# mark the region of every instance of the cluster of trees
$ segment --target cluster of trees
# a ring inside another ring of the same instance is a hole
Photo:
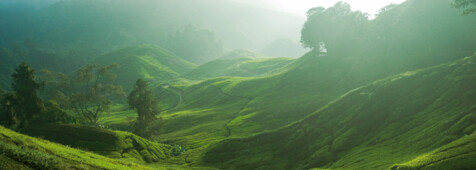
[[[137,120],[134,125],[134,129],[135,133],[141,136],[145,137],[149,137],[153,135],[158,133],[160,129],[160,121],[162,120],[157,118],[160,112],[157,104],[158,102],[156,98],[153,94],[151,89],[148,87],[148,83],[142,79],[138,79],[133,90],[126,99],[128,99],[128,103],[131,109],[135,109],[138,114]]]
[[[308,20],[304,25],[301,34],[302,34],[301,41],[304,47],[320,50],[324,48],[329,54],[336,55],[344,54],[352,52],[359,48],[359,47],[367,36],[366,36],[365,32],[369,25],[368,14],[358,11],[351,11],[351,8],[349,4],[343,2],[339,2],[334,6],[326,9],[321,7],[312,8],[307,13]],[[339,52],[341,54],[334,54]]]
[[[320,7],[310,9],[307,14],[307,20],[302,29],[301,42],[304,47],[310,48],[315,52],[326,52],[329,57],[345,57],[376,58],[380,64],[390,69],[399,70],[405,69],[409,70],[433,65],[453,60],[465,56],[472,55],[475,49],[476,41],[474,31],[476,27],[476,20],[474,15],[462,16],[460,10],[452,8],[450,2],[443,0],[409,0],[399,5],[391,4],[381,9],[374,20],[370,20],[368,15],[359,11],[352,11],[349,4],[340,2],[327,9]],[[473,0],[457,0],[452,4],[457,7],[466,9],[466,13],[470,13],[475,4]],[[406,67],[404,68],[393,68],[395,67]]]
[[[476,0],[454,0],[453,5],[454,6],[457,8],[459,8],[464,9],[463,15],[464,14],[466,15],[473,14],[476,12]]]
[[[111,83],[116,76],[112,71],[119,66],[117,64],[105,65],[90,64],[78,70],[72,78],[61,73],[45,70],[41,70],[36,78],[35,71],[31,66],[24,62],[17,67],[12,75],[13,82],[11,85],[13,92],[7,93],[0,89],[1,104],[0,107],[0,123],[5,126],[15,129],[25,128],[32,124],[57,123],[74,123],[86,125],[98,125],[98,121],[101,115],[109,111],[111,105],[115,102],[120,102],[126,96],[122,86]],[[138,113],[138,117],[132,130],[140,136],[149,137],[158,134],[160,128],[160,124],[158,102],[145,80],[138,79],[134,89],[127,98],[131,109],[136,109]]]
[[[44,103],[42,99],[38,96],[37,92],[42,85],[35,81],[35,72],[27,63],[21,63],[16,69],[14,74],[12,74],[13,82],[11,86],[14,92],[6,94],[2,94],[1,107],[0,105],[1,121],[2,124],[13,128],[23,128],[28,126],[33,123],[40,123],[62,121],[66,121],[66,113],[59,108],[58,105],[53,102]]]

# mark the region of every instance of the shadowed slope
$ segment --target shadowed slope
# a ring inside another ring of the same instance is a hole
[[[1,167],[9,169],[87,169],[151,169],[134,163],[132,163],[113,159],[77,149],[72,148],[40,139],[34,138],[24,135],[15,132],[0,126],[0,151],[2,152],[2,156],[0,156]]]
[[[476,129],[474,116],[476,112],[476,92],[474,88],[476,84],[476,57],[469,57],[461,60],[427,69],[405,73],[378,81],[352,91],[316,112],[303,120],[281,129],[247,138],[226,140],[211,148],[204,157],[205,164],[221,167],[248,168],[266,167],[271,168],[311,168],[315,167],[345,169],[377,169],[388,168],[394,163],[409,161],[419,155],[430,151],[462,137],[466,134],[470,134]]]
[[[219,77],[247,77],[260,76],[273,73],[293,62],[295,60],[288,58],[267,58],[261,55],[250,51],[242,50],[236,50],[227,54],[220,58],[207,63],[201,65],[185,75],[184,77],[191,80],[201,80]]]
[[[34,126],[22,131],[29,135],[39,137],[76,148],[82,149],[96,153],[112,158],[122,159],[142,163],[146,162],[150,163],[155,162],[162,162],[171,156],[171,146],[157,143],[148,140],[127,132],[116,131],[71,125],[47,125],[43,126]]]
[[[118,63],[121,67],[115,71],[117,78],[115,81],[127,89],[131,88],[133,84],[139,77],[151,81],[164,81],[169,80],[193,69],[196,65],[184,60],[180,57],[162,48],[152,45],[141,45],[127,48],[113,52],[97,58],[91,63],[105,64]]]

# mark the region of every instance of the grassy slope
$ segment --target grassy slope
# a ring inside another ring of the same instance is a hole
[[[185,145],[191,149],[187,153],[187,161],[193,164],[200,160],[206,148],[227,138],[249,136],[270,129],[278,128],[303,118],[328,102],[349,90],[372,80],[378,75],[368,73],[362,64],[355,64],[357,59],[331,59],[309,55],[281,69],[280,74],[274,76],[242,78],[237,77],[231,78],[216,78],[190,85],[174,87],[182,91],[184,99],[182,103],[174,108],[166,111],[160,115],[165,119],[160,140],[165,143]],[[322,70],[328,70],[332,67],[342,69],[334,74]],[[366,78],[356,80],[352,78],[363,74],[367,74]],[[351,80],[353,83],[342,83],[343,80]],[[357,73],[351,72],[354,70],[361,71]],[[336,86],[330,84],[338,84]]]
[[[476,161],[474,161],[476,157],[476,133],[471,134],[473,135],[468,135],[448,144],[437,149],[427,154],[424,154],[410,161],[405,163],[392,166],[391,170],[414,170],[419,169],[423,170],[438,169],[474,169],[476,166]]]
[[[249,77],[262,75],[278,70],[283,67],[292,62],[294,60],[287,58],[267,58],[259,54],[250,51],[242,50],[236,50],[227,54],[220,58],[202,65],[201,65],[183,76],[184,77],[191,80],[203,80],[218,77],[223,77],[227,76],[234,77]]]
[[[112,158],[120,159],[140,163],[164,162],[166,160],[171,156],[171,146],[157,143],[144,139],[131,133],[125,132],[94,128],[71,125],[45,125],[41,126],[37,126],[31,127],[21,131],[31,136],[40,137],[47,140],[96,153]]]
[[[241,136],[251,135],[255,133],[278,128],[303,118],[326,104],[330,101],[350,90],[383,77],[386,73],[373,71],[378,68],[378,66],[358,58],[349,58],[319,57],[314,54],[310,53],[283,69],[282,73],[277,75],[261,78],[256,78],[221,81],[218,86],[227,93],[238,96],[246,96],[252,100],[229,125],[230,128],[234,135]]]
[[[1,168],[12,169],[151,169],[147,167],[133,163],[109,158],[81,150],[54,143],[44,140],[23,135],[0,126],[0,150],[3,154],[0,156]]]
[[[235,77],[227,78],[216,78],[190,85],[180,86],[173,85],[183,94],[183,102],[173,108],[166,111],[161,114],[164,119],[164,126],[160,142],[184,145],[196,150],[190,155],[189,160],[195,162],[200,159],[203,149],[217,142],[230,137],[241,137],[250,136],[264,131],[281,127],[303,118],[349,90],[366,84],[384,76],[384,73],[375,71],[379,67],[370,62],[357,58],[341,58],[319,57],[311,53],[280,69],[280,73],[269,76],[242,78]],[[128,111],[119,111],[108,116],[111,124],[127,124],[127,117],[134,117],[133,113]],[[332,73],[328,70],[337,70]]]
[[[203,160],[206,164],[220,167],[249,168],[267,167],[272,168],[310,168],[317,167],[335,169],[376,169],[389,168],[392,164],[409,161],[422,154],[430,151],[462,137],[466,134],[471,134],[476,128],[476,107],[474,103],[476,94],[476,82],[475,57],[469,57],[462,60],[428,69],[405,73],[385,79],[352,91],[316,112],[303,120],[281,129],[246,138],[232,139],[221,142],[208,151]],[[474,155],[468,155],[472,160]]]
[[[140,45],[119,50],[97,58],[91,63],[106,64],[116,63],[120,64],[120,68],[114,72],[118,75],[116,82],[124,86],[125,89],[132,88],[135,81],[139,78],[141,78],[152,81],[165,81],[176,77],[180,74],[182,74],[192,70],[196,65],[182,59],[178,56],[162,48],[152,45]]]

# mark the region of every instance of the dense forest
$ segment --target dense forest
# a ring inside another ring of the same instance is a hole
[[[307,14],[300,15],[235,0],[6,0],[0,3],[0,169],[393,169],[476,169],[476,2],[472,0],[408,0],[383,6],[377,14],[356,10],[347,2],[337,2],[331,6],[306,6]]]

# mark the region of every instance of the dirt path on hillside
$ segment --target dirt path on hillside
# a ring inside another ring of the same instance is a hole
[[[171,90],[172,91],[179,96],[179,100],[174,106],[169,108],[163,111],[167,111],[175,108],[182,104],[184,100],[184,92],[183,90],[172,86],[167,84],[168,85],[164,85],[162,88]]]
[[[176,91],[174,92],[178,93],[179,97],[179,101],[177,103],[173,108],[174,108],[182,104],[184,99],[184,94],[183,90],[172,86],[170,86],[170,89]]]
[[[217,88],[220,92],[221,93],[225,95],[230,97],[234,97],[243,98],[247,100],[244,104],[238,111],[234,113],[232,118],[225,124],[224,123],[224,127],[226,131],[227,132],[226,137],[230,137],[232,135],[231,130],[228,126],[237,116],[238,118],[239,113],[246,108],[246,107],[254,98],[242,96],[235,95],[229,94],[225,92],[219,87],[212,85],[213,87]]]

